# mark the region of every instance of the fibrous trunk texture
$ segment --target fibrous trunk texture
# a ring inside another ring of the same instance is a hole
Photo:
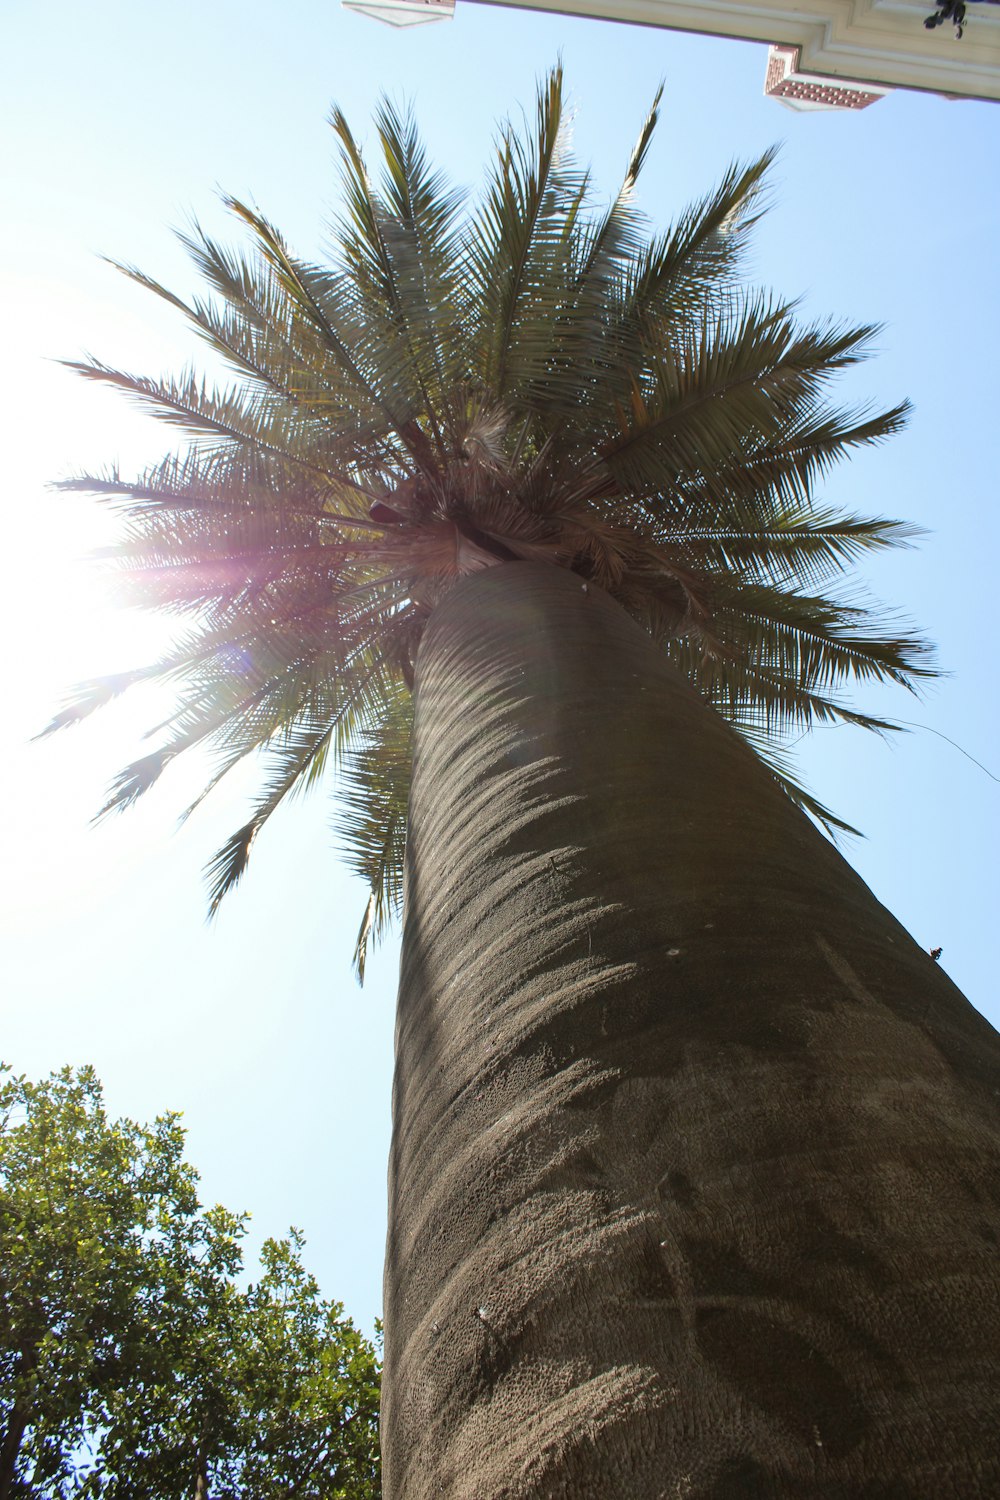
[[[1000,1039],[633,622],[602,593],[559,569],[516,562],[465,579],[433,614],[420,652],[390,1179],[383,1440],[386,1500],[659,1500],[765,1496],[957,1500],[1000,1496],[1000,1209]]]

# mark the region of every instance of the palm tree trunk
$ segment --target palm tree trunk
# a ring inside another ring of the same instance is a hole
[[[601,592],[558,569],[521,563],[491,569],[462,582],[433,615],[420,652],[390,1179],[383,1434],[386,1500],[649,1499],[656,1497],[966,1497],[1000,1495],[998,1235],[1000,1048],[996,1034],[781,791],[735,734],[674,674],[642,631]]]

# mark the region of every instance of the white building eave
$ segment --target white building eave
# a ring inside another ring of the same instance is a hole
[[[492,3],[763,42],[793,45],[801,48],[800,65],[803,72],[894,87],[913,88],[964,97],[1000,100],[1000,4],[969,3],[964,38],[956,41],[949,25],[928,32],[922,22],[934,9],[934,0],[773,0],[567,0],[485,0]]]

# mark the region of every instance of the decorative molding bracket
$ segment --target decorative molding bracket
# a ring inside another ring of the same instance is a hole
[[[843,80],[836,81],[801,71],[799,64],[800,52],[796,47],[772,45],[769,50],[764,93],[789,108],[798,111],[829,109],[859,109],[867,107],[891,91],[879,86]]]
[[[454,17],[454,0],[341,0],[344,8],[396,27],[405,27]]]

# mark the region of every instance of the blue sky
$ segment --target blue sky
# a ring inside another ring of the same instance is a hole
[[[33,1076],[65,1063],[94,1062],[114,1110],[146,1118],[169,1107],[183,1110],[206,1198],[253,1211],[255,1238],[301,1225],[312,1270],[364,1325],[379,1311],[396,946],[387,943],[359,992],[348,962],[365,895],[337,864],[323,795],[292,804],[258,842],[247,881],[207,929],[201,867],[240,819],[240,785],[224,791],[178,832],[175,819],[197,788],[197,768],[178,767],[134,813],[93,830],[88,824],[107,782],[157,715],[156,695],[113,710],[74,735],[31,744],[69,684],[153,655],[162,626],[113,608],[103,581],[79,560],[108,537],[108,522],[88,500],[46,492],[46,480],[114,462],[133,470],[171,447],[171,431],[73,378],[53,361],[89,352],[149,375],[178,369],[200,353],[172,315],[111,270],[100,256],[133,262],[182,293],[194,280],[170,230],[194,216],[219,229],[218,188],[254,198],[302,254],[319,254],[337,189],[327,111],[336,99],[362,137],[380,91],[413,100],[432,151],[457,182],[476,186],[498,115],[532,104],[535,80],[561,52],[575,113],[574,146],[610,194],[659,80],[666,80],[664,119],[642,185],[641,203],[661,226],[730,162],[780,141],[771,212],[759,232],[753,274],[817,315],[884,323],[879,355],[844,390],[852,399],[916,403],[908,432],[832,475],[825,493],[853,510],[904,517],[928,530],[919,547],[865,568],[872,590],[926,628],[948,673],[919,702],[900,692],[862,695],[865,707],[929,726],[886,744],[849,729],[822,729],[798,747],[812,789],[868,835],[844,851],[879,896],[993,1021],[998,785],[938,735],[947,735],[998,775],[994,602],[998,543],[995,499],[999,106],[898,92],[861,114],[794,115],[761,96],[766,48],[459,2],[456,20],[399,33],[316,0],[178,1],[166,9],[110,0],[7,0],[0,26],[6,76],[0,107],[3,294],[6,578],[0,605],[8,676],[3,740],[5,887],[0,909],[0,1056]]]

